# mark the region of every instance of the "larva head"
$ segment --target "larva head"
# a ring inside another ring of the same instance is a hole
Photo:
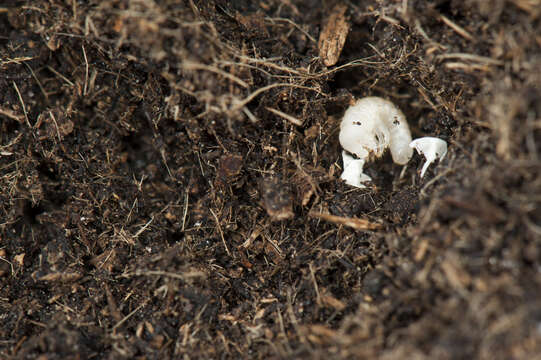
[[[378,157],[382,156],[387,148],[390,148],[394,163],[403,164],[408,162],[412,155],[412,149],[408,146],[411,141],[411,134],[405,117],[401,111],[389,101],[378,97],[368,97],[359,100],[352,106],[347,109],[342,120],[339,138],[341,144],[344,149],[358,156],[359,158],[368,160],[373,157]]]
[[[371,104],[361,99],[346,111],[342,120],[339,140],[343,148],[353,154],[362,159],[368,159],[370,157],[379,157],[383,155],[389,144],[390,136],[388,129],[381,120],[378,111],[377,105]]]

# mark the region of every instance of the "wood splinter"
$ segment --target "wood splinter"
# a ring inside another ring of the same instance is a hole
[[[331,66],[337,63],[346,40],[350,27],[346,14],[347,6],[340,3],[333,7],[320,35],[318,43],[319,55],[326,66]]]

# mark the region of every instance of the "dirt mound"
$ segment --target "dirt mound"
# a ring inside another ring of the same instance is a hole
[[[0,7],[0,355],[9,359],[126,358],[239,358],[530,359],[541,353],[541,117],[541,4],[540,0],[332,1],[299,0],[231,1],[164,0],[62,1],[11,1]],[[448,155],[419,178],[423,159],[417,155],[404,167],[393,164],[389,154],[365,167],[373,182],[368,189],[354,189],[339,180],[342,164],[338,134],[340,118],[353,99],[376,95],[393,101],[406,115],[414,136],[437,136],[449,142]]]

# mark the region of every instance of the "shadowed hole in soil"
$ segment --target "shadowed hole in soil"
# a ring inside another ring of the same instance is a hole
[[[58,175],[54,168],[54,165],[51,163],[43,160],[37,168],[40,174],[44,176],[48,179],[52,181],[58,181],[59,179]]]
[[[140,178],[140,174],[154,157],[153,154],[154,150],[147,141],[148,139],[147,134],[143,134],[143,130],[138,132],[135,132],[121,138],[122,147],[127,156],[126,160],[126,164],[131,172],[138,178]]]
[[[38,217],[40,215],[44,213],[45,212],[45,208],[41,205],[32,204],[32,202],[30,201],[25,201],[24,206],[23,212],[25,221],[29,224],[32,225],[39,224]]]

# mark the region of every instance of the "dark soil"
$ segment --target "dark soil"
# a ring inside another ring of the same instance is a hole
[[[231,1],[221,0],[24,0],[0,4],[0,358],[13,359],[217,359],[228,358],[375,359],[534,359],[541,354],[541,0],[414,0],[344,1],[349,32],[337,64],[327,68],[319,56],[318,38],[336,1],[296,0]],[[339,120],[352,99],[369,95],[393,100],[406,115],[414,136],[437,136],[448,141],[450,152],[421,179],[418,172],[424,160],[416,154],[405,168],[393,164],[389,155],[366,166],[374,186],[360,191],[339,181],[342,163],[338,134]]]

